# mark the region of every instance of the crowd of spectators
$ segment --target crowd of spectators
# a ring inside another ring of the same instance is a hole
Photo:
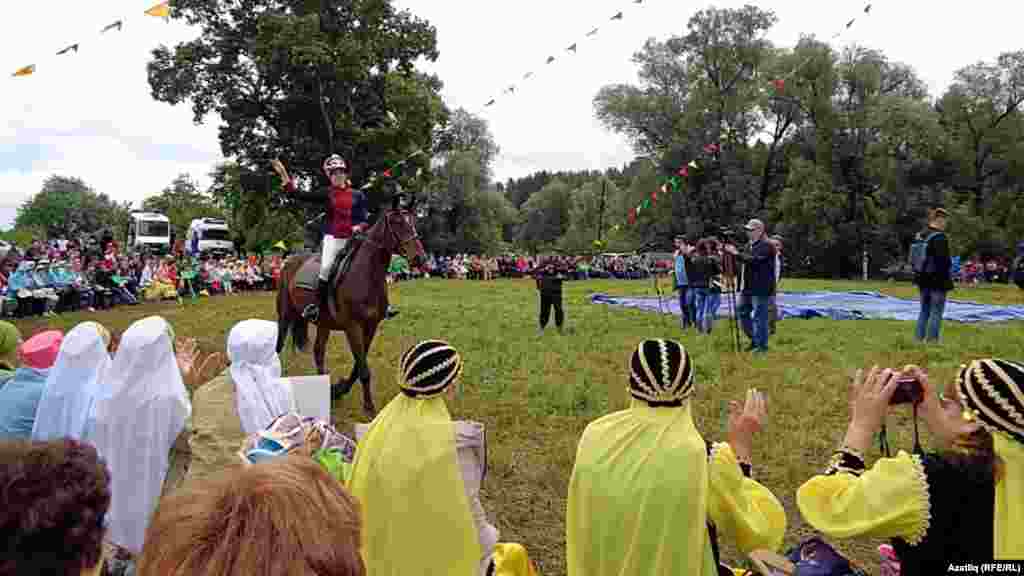
[[[608,254],[592,256],[571,256],[561,255],[531,256],[510,254],[499,256],[486,256],[458,254],[454,256],[430,256],[422,269],[413,269],[402,256],[393,256],[388,277],[393,281],[424,277],[437,277],[454,279],[491,280],[502,278],[520,278],[532,275],[542,265],[552,264],[568,280],[584,280],[593,278],[612,279],[647,279],[653,274],[667,274],[671,269],[670,259],[658,259],[636,254]]]

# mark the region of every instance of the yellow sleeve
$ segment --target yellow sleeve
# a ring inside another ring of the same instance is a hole
[[[816,529],[834,538],[846,538],[860,536],[883,538],[899,537],[912,545],[919,543],[927,533],[930,521],[929,487],[920,457],[901,451],[893,458],[884,458],[877,461],[874,466],[859,476],[846,472],[814,476],[797,490],[797,505],[805,520]]]
[[[720,537],[728,538],[745,554],[761,549],[777,550],[781,547],[787,523],[784,509],[779,501],[766,487],[743,475],[732,448],[726,443],[716,443],[713,447],[708,470],[709,482],[708,516],[716,528]]]

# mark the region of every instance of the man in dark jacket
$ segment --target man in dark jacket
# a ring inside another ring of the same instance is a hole
[[[915,274],[915,283],[919,286],[920,300],[920,309],[916,329],[915,339],[919,341],[938,341],[948,291],[952,290],[954,286],[951,275],[951,260],[948,241],[945,232],[947,213],[942,207],[931,211],[927,229],[920,234],[921,239],[927,239],[925,272]]]
[[[741,299],[737,311],[744,333],[751,339],[750,350],[759,353],[767,352],[769,330],[768,315],[771,298],[775,290],[775,249],[765,236],[765,225],[761,220],[751,219],[745,227],[750,242],[749,249],[741,252],[733,245],[728,245],[725,250],[743,263]]]
[[[564,316],[562,304],[562,285],[566,276],[563,272],[557,268],[554,259],[550,259],[541,267],[535,271],[535,277],[537,288],[540,294],[539,334],[542,334],[549,320],[552,306],[555,312],[555,323],[559,333],[563,332]]]

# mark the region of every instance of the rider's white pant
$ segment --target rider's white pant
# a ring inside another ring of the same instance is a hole
[[[336,238],[331,235],[325,235],[323,240],[321,262],[321,267],[319,276],[320,280],[326,281],[329,280],[330,269],[336,257],[347,245],[349,239],[345,238]]]

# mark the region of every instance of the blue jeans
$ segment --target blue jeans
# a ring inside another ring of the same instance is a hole
[[[696,323],[698,331],[704,333],[711,333],[713,323],[716,318],[721,299],[721,292],[713,291],[707,288],[690,289],[694,291],[694,306],[696,313]]]
[[[685,329],[696,323],[696,312],[694,295],[695,291],[687,286],[679,286],[677,288],[679,295],[679,304],[681,312],[681,327]]]
[[[919,341],[926,340],[938,342],[947,295],[946,291],[924,288],[920,288],[920,309],[916,329],[915,339]]]
[[[747,293],[742,293],[740,299],[740,303],[737,310],[743,331],[752,341],[753,350],[767,351],[768,335],[768,311],[772,296],[757,296]]]

